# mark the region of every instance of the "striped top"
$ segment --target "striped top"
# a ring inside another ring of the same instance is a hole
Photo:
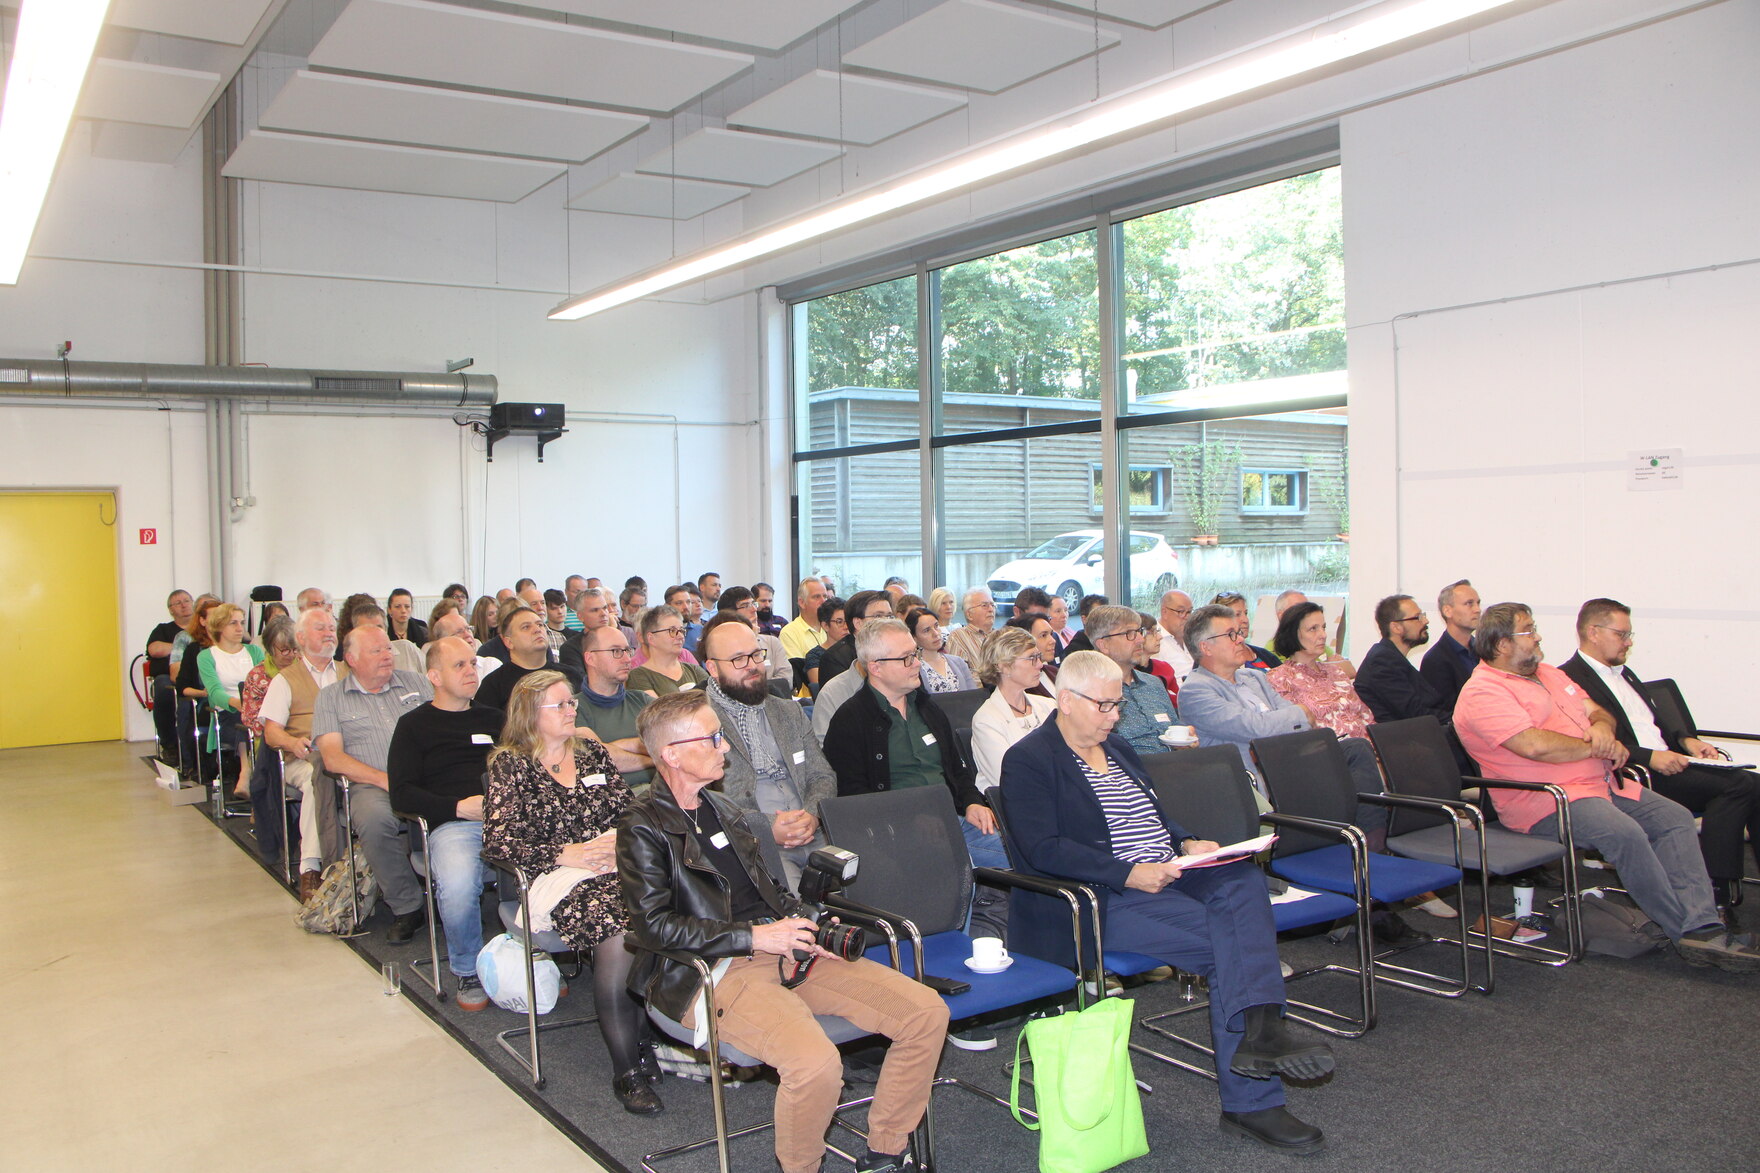
[[[1084,776],[1093,788],[1107,822],[1112,853],[1120,861],[1133,864],[1163,862],[1173,859],[1176,853],[1170,834],[1144,789],[1108,755],[1106,759],[1108,769],[1104,773],[1097,771],[1077,755]]]

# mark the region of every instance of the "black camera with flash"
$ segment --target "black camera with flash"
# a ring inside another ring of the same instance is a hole
[[[847,961],[859,958],[866,948],[866,934],[862,927],[836,923],[833,914],[823,906],[823,901],[830,895],[841,890],[856,878],[860,858],[853,852],[833,845],[814,849],[803,869],[799,885],[801,905],[793,914],[813,921],[816,925],[815,944],[834,956]],[[793,966],[783,963],[783,985],[791,988],[805,980],[818,954],[797,949],[792,951]]]

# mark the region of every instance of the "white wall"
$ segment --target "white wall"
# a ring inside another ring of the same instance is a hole
[[[1679,677],[1701,721],[1716,727],[1750,728],[1753,715],[1735,674],[1756,632],[1751,590],[1759,568],[1752,501],[1760,432],[1749,345],[1760,294],[1760,219],[1753,211],[1760,170],[1751,127],[1760,107],[1760,80],[1745,49],[1760,37],[1760,8],[1731,2],[1349,116],[1342,124],[1352,399],[1357,647],[1373,639],[1369,611],[1376,595],[1404,589],[1431,607],[1440,584],[1470,575],[1487,602],[1516,598],[1537,608],[1549,661],[1560,663],[1576,649],[1571,620],[1583,599],[1607,594],[1633,606],[1640,639],[1631,661],[1642,677]],[[1664,494],[1627,491],[1627,453],[1658,447],[1684,450],[1685,489]]]

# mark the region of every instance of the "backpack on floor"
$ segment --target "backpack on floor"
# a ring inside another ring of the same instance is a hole
[[[299,909],[294,918],[297,925],[313,934],[346,934],[356,931],[355,905],[359,905],[359,923],[365,923],[376,905],[378,886],[362,845],[356,842],[352,847],[356,882],[356,900],[351,903],[349,891],[349,870],[345,861],[337,860],[324,869],[319,886],[310,901]]]
[[[1638,909],[1612,900],[1601,894],[1586,893],[1581,898],[1581,920],[1585,947],[1589,952],[1621,958],[1633,958],[1657,949],[1667,940],[1667,936],[1656,923]]]

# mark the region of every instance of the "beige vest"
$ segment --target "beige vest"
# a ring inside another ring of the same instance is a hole
[[[320,687],[308,668],[304,657],[300,656],[280,674],[287,679],[291,695],[289,718],[284,728],[291,737],[310,738],[312,719]],[[338,682],[347,679],[351,671],[345,662],[336,661],[336,678]],[[284,750],[284,760],[293,760]]]

